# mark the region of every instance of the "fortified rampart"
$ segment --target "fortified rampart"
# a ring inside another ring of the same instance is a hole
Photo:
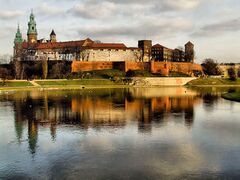
[[[153,62],[155,61],[147,62],[135,62],[131,61],[121,62],[110,62],[106,61],[96,62],[72,61],[72,72],[89,71],[96,70],[117,69],[121,70],[125,72],[129,71],[130,70],[145,70],[155,74],[159,74],[164,76],[168,76],[171,71],[180,72],[185,74],[192,75],[194,71],[202,71],[202,69],[201,65],[188,62]]]

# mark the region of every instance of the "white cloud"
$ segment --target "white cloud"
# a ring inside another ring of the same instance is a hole
[[[161,6],[162,4],[162,9],[165,10],[163,9],[170,10],[186,10],[193,9],[199,6],[200,4],[200,0],[163,0]]]
[[[21,11],[17,10],[15,11],[1,10],[0,13],[0,19],[5,20],[13,19],[17,17],[22,16],[24,13]]]
[[[225,21],[218,22],[206,25],[203,26],[192,34],[192,36],[199,37],[217,36],[228,33],[232,33],[235,32],[240,31],[240,17],[238,18],[236,18]]]
[[[88,19],[96,19],[104,17],[111,17],[112,14],[117,13],[115,4],[110,2],[103,2],[101,3],[94,3],[96,4],[89,3],[85,3],[77,4],[70,9],[69,10],[68,12],[72,13],[76,16]]]
[[[51,5],[45,2],[43,4],[39,5],[36,9],[36,13],[40,15],[45,15],[50,16],[62,14],[64,13],[64,9]]]

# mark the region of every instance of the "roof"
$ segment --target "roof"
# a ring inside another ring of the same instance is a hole
[[[56,36],[55,32],[54,31],[53,29],[50,35],[51,36]]]
[[[155,45],[151,47],[156,48],[163,48],[165,47],[159,44],[155,44]]]
[[[173,50],[171,49],[166,47],[159,44],[154,44],[156,45],[152,46],[152,48],[163,48],[169,50]]]
[[[184,45],[195,45],[190,41],[189,41]]]
[[[90,46],[93,48],[112,48],[119,49],[123,49],[127,48],[125,44],[121,43],[94,43]]]
[[[23,48],[28,49],[26,48],[41,49],[52,49],[71,48],[75,48],[77,47],[91,49],[135,49],[133,48],[128,48],[125,44],[121,43],[97,43],[88,38],[84,40],[75,41],[57,42],[53,42],[37,43],[33,43],[23,42]],[[134,48],[137,49],[139,48]]]
[[[93,43],[94,42],[89,40],[91,39],[87,39],[85,40],[74,41],[58,42],[54,42],[38,43],[32,43],[24,42],[23,44],[23,48],[28,49],[26,48],[43,49],[51,49],[66,48],[81,47],[85,45],[83,44],[88,45],[89,43]]]

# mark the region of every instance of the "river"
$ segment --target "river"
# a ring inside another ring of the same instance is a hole
[[[48,91],[11,91],[0,94],[0,179],[127,179],[240,179],[240,103],[228,101],[221,98],[221,93],[229,90],[226,88],[207,88],[189,89],[182,87],[167,87],[163,88],[95,89]]]

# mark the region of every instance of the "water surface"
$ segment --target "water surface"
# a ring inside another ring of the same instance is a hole
[[[188,89],[179,87],[177,88],[141,88],[119,89],[90,89],[71,91],[36,91],[10,92],[0,94],[0,179],[108,179],[158,179],[162,178],[173,179],[236,179],[240,177],[240,103],[228,101],[221,98],[220,94],[228,89],[209,88],[205,89]]]

